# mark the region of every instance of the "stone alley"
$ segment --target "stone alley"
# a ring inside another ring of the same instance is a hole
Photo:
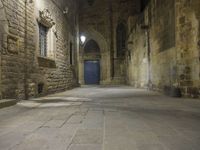
[[[200,103],[198,100],[173,98],[167,97],[160,94],[143,90],[137,89],[127,86],[85,86],[68,91],[44,97],[31,99],[28,101],[20,101],[17,105],[1,109],[0,110],[0,150],[199,150],[200,144]]]

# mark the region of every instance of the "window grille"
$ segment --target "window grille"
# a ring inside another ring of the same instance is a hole
[[[41,24],[39,24],[39,42],[40,52],[40,56],[45,57],[47,57],[47,38],[48,28]]]

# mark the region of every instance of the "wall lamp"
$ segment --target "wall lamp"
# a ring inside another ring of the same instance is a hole
[[[81,34],[80,39],[82,46],[84,44],[86,40],[86,36],[82,35]]]

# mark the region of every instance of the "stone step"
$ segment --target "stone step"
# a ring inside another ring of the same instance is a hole
[[[3,108],[8,107],[14,105],[18,102],[16,99],[4,99],[0,100],[0,109]]]

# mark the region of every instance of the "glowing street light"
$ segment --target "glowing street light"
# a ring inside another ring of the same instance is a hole
[[[86,37],[83,35],[81,35],[80,38],[82,44],[84,44],[86,40]]]

